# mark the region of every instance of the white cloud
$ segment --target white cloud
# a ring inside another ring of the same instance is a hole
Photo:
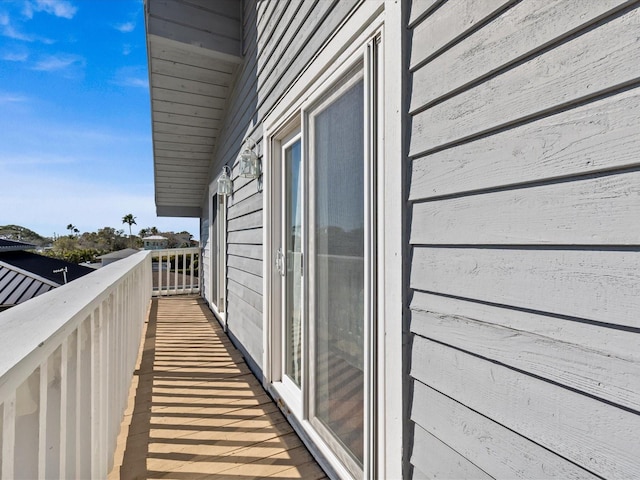
[[[127,56],[132,52],[132,48],[130,44],[124,44],[123,47],[122,51],[123,55]]]
[[[85,64],[85,60],[83,57],[76,55],[61,54],[57,55],[47,56],[36,62],[32,69],[38,71],[47,71],[47,72],[64,70],[70,67],[83,67]]]
[[[0,92],[0,105],[8,104],[13,103],[23,103],[29,101],[28,97],[22,95],[9,93],[4,93]]]
[[[137,23],[133,22],[124,22],[126,23],[117,24],[113,27],[117,30],[123,33],[127,33],[132,32],[135,28]]]
[[[26,52],[8,52],[2,55],[2,60],[8,61],[21,62],[28,60],[29,56],[30,55]]]
[[[72,19],[77,11],[77,7],[70,2],[65,0],[35,0],[35,2],[27,2],[23,11],[23,14],[28,18],[32,18],[33,14],[33,11],[38,12],[44,12],[61,18]]]
[[[112,83],[116,85],[127,87],[147,88],[149,87],[147,71],[147,66],[130,66],[128,67],[122,67],[116,71]]]
[[[129,87],[148,88],[149,86],[148,79],[142,78],[128,77],[117,81],[116,83],[121,86]]]
[[[32,42],[36,40],[36,37],[33,35],[26,34],[20,31],[13,26],[9,23],[2,25],[2,35],[11,39],[24,41],[28,42]]]
[[[24,33],[21,29],[17,28],[12,22],[8,14],[4,13],[0,13],[0,34],[11,39],[29,42],[39,41],[49,45],[55,42],[47,38],[36,35]]]

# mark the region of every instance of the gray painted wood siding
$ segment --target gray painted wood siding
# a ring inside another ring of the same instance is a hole
[[[409,400],[407,472],[417,478],[638,478],[640,467],[640,322],[640,272],[640,77],[640,3],[620,0],[584,1],[413,0],[409,10],[408,97],[410,182],[408,186],[410,335]]]
[[[230,99],[209,175],[209,181],[219,174],[223,165],[230,165],[233,174],[234,192],[229,199],[227,223],[227,326],[233,337],[250,360],[252,367],[262,368],[263,294],[262,290],[263,264],[263,197],[261,180],[248,180],[238,176],[237,158],[244,139],[250,137],[258,142],[258,154],[263,157],[261,141],[263,132],[262,121],[357,4],[359,0],[320,0],[299,2],[295,0],[260,2],[250,0],[244,2],[243,21],[243,49],[244,61]],[[210,276],[205,276],[205,285]],[[208,252],[206,242],[203,249]]]

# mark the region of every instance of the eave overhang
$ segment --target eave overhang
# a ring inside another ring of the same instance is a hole
[[[241,0],[145,0],[145,14],[147,49],[151,100],[155,195],[156,208],[158,216],[199,217],[201,213],[201,204],[208,187],[208,172],[225,113],[227,102],[239,65],[242,61]]]

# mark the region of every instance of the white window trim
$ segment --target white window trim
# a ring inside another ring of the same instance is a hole
[[[298,113],[316,91],[339,77],[344,71],[344,66],[368,40],[382,32],[383,42],[379,54],[380,75],[378,88],[380,93],[379,104],[383,111],[378,124],[379,137],[385,140],[379,144],[376,190],[384,197],[377,199],[377,249],[382,260],[377,266],[378,321],[377,326],[377,399],[375,476],[379,478],[401,478],[403,455],[403,309],[403,221],[402,78],[403,61],[398,52],[403,42],[402,13],[402,1],[367,1],[342,25],[333,38],[295,82],[285,96],[266,116],[264,122],[264,181],[263,210],[265,214],[265,227],[263,233],[265,257],[263,264],[263,324],[263,385],[269,389],[272,376],[271,348],[272,326],[272,301],[270,276],[274,266],[271,225],[273,204],[272,179],[272,140]],[[321,445],[321,441],[312,430],[304,428],[311,441]],[[339,476],[349,478],[348,472],[331,462]],[[320,449],[322,454],[331,457],[333,453]]]

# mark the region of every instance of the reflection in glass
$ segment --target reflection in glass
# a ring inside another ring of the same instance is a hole
[[[313,117],[313,139],[315,178],[315,217],[314,221],[315,249],[313,261],[315,318],[314,331],[314,416],[323,423],[361,466],[363,462],[364,308],[364,102],[363,80],[359,80]]]
[[[286,197],[285,208],[286,290],[285,335],[285,373],[299,388],[301,384],[301,341],[302,335],[301,326],[302,286],[302,178],[300,169],[301,163],[301,145],[299,140],[285,149],[285,193]]]

